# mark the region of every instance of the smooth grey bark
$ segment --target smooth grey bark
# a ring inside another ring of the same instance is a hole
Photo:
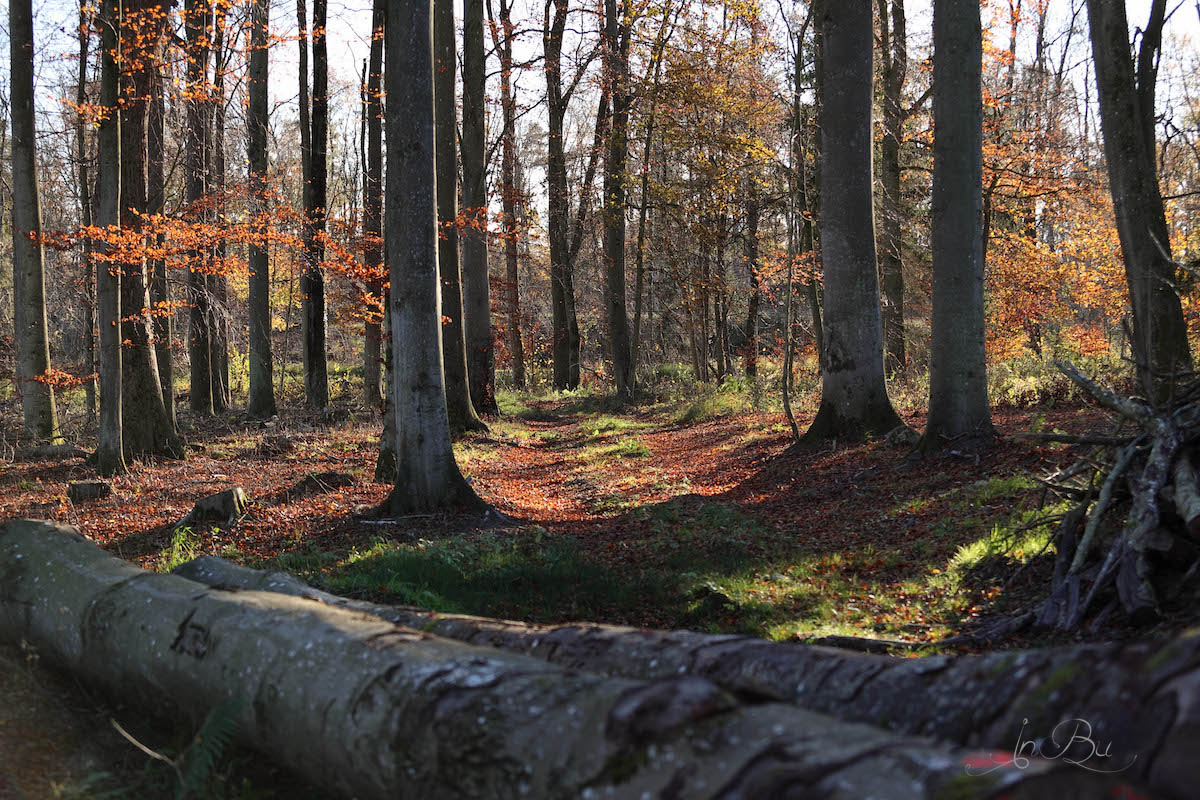
[[[210,217],[204,206],[210,186],[208,170],[210,162],[208,152],[211,141],[209,125],[208,74],[212,28],[210,4],[201,0],[184,0],[185,51],[186,55],[185,82],[188,98],[186,102],[185,197],[188,207],[186,219],[200,224]],[[206,269],[210,253],[207,247],[198,246],[189,253],[188,289],[189,311],[188,351],[189,355],[189,405],[192,411],[201,414],[211,414],[215,412],[213,366],[211,362],[212,304]]]
[[[464,0],[463,67],[463,125],[461,147],[464,217],[467,221],[462,240],[463,293],[468,374],[472,403],[479,414],[498,414],[494,388],[494,349],[491,322],[487,238],[488,209],[486,182],[485,123],[485,85],[484,0]]]
[[[323,236],[325,231],[327,193],[328,65],[325,29],[327,0],[313,0],[311,107],[307,91],[308,33],[304,0],[297,0],[297,12],[300,31],[301,98],[302,156],[306,163],[304,195],[305,220],[304,231],[305,259],[300,281],[302,316],[302,348],[305,379],[305,398],[309,408],[322,409],[329,404],[326,344],[326,316],[324,292],[324,275],[320,266],[324,256]]]
[[[463,477],[453,457],[443,384],[441,302],[439,275],[434,126],[434,80],[432,0],[408,0],[402,3],[389,3],[385,25],[387,174],[386,241],[390,271],[392,354],[390,394],[395,418],[395,485],[385,505],[394,514],[421,512],[448,506],[483,506]]]
[[[267,218],[270,212],[266,199],[268,167],[269,83],[269,28],[270,0],[254,0],[251,12],[251,22],[248,85],[249,103],[247,122],[251,212],[254,217],[255,236],[248,246],[249,391],[248,410],[253,417],[268,418],[277,413],[273,384],[273,361],[272,357],[269,254],[266,234],[270,224]]]
[[[366,239],[364,262],[369,274],[368,289],[380,302],[384,302],[384,280],[380,273],[383,268],[382,221],[383,196],[382,117],[382,70],[385,0],[374,0],[372,16],[372,35],[367,65],[363,107],[366,131],[365,163],[363,187],[363,232]],[[379,408],[383,401],[383,382],[382,321],[367,320],[364,325],[363,371],[364,376],[363,399],[368,408]]]
[[[904,0],[878,0],[880,27],[879,47],[882,64],[883,102],[883,133],[880,149],[880,178],[882,221],[879,240],[882,299],[882,316],[885,350],[885,366],[890,371],[905,370],[907,362],[904,319],[904,284],[902,250],[902,223],[900,151],[906,114],[902,104],[903,88],[907,72],[907,44]]]
[[[98,445],[96,452],[97,470],[102,476],[126,473],[122,429],[122,379],[120,269],[110,258],[113,246],[101,239],[96,248],[97,263],[97,289],[100,391]],[[117,0],[102,0],[98,21],[101,32],[101,79],[99,103],[104,112],[97,129],[97,172],[95,222],[100,229],[114,229],[120,222],[121,167],[121,110],[119,104],[119,70],[116,53],[120,45]]]
[[[32,7],[30,0],[14,0],[9,5],[10,75],[12,182],[12,206],[14,335],[17,353],[16,377],[22,405],[24,435],[31,439],[61,441],[53,388],[43,377],[51,367],[45,303],[44,257],[41,239],[41,209],[37,171],[34,87],[33,30]]]
[[[135,253],[121,266],[120,299],[121,304],[123,443],[126,458],[147,455],[179,458],[184,455],[183,443],[166,411],[153,338],[147,260],[143,254]],[[149,100],[155,84],[156,61],[165,27],[167,9],[165,0],[126,0],[122,5],[122,87],[124,98],[120,135],[121,143],[120,223],[122,228],[136,232],[143,243],[148,243],[144,216],[150,210],[147,189]]]
[[[633,10],[628,0],[604,0],[605,28],[602,38],[605,60],[605,77],[611,112],[604,182],[604,255],[605,273],[604,298],[615,389],[619,397],[631,398],[635,391],[635,378],[631,356],[630,329],[626,303],[625,249],[626,233],[626,198],[629,114],[633,99],[629,83],[629,56]]]
[[[706,679],[685,675],[643,682],[560,668],[529,657],[444,639],[366,615],[268,592],[218,590],[174,575],[148,573],[103,552],[73,529],[20,520],[0,527],[0,638],[32,644],[41,656],[118,698],[200,719],[214,708],[226,707],[240,724],[240,738],[338,796],[359,798],[564,797],[786,798],[790,797],[875,798],[1096,797],[1122,790],[1121,781],[1045,760],[972,777],[963,770],[979,754],[840,721],[789,705],[740,701]]]
[[[1142,34],[1135,65],[1129,41],[1129,30],[1123,0],[1088,0],[1087,5],[1106,162],[1133,313],[1133,353],[1140,382],[1147,396],[1162,402],[1193,370],[1185,323],[1178,294],[1163,203],[1157,179],[1155,125],[1155,85],[1167,0],[1152,0],[1150,18]]]
[[[487,8],[494,47],[500,62],[502,129],[501,138],[501,174],[500,189],[504,218],[503,237],[506,271],[504,304],[507,317],[508,343],[512,384],[522,390],[526,383],[525,358],[521,327],[520,290],[518,269],[521,205],[524,199],[520,197],[517,184],[516,119],[517,115],[515,89],[512,82],[514,65],[513,44],[515,33],[509,0],[499,0],[499,19],[493,15],[491,0],[487,0]]]
[[[452,431],[486,430],[471,401],[467,369],[459,246],[457,132],[455,85],[456,65],[456,39],[453,0],[434,0],[435,70],[434,74],[438,225],[439,229],[439,268],[443,317],[443,366],[448,420]]]
[[[821,201],[820,230],[824,277],[824,304],[822,366],[822,398],[818,413],[804,437],[807,442],[832,438],[851,442],[873,435],[884,435],[903,424],[891,405],[885,385],[879,287],[876,262],[872,186],[873,23],[870,3],[824,3],[819,13],[823,42],[821,115]]]
[[[934,161],[931,210],[933,274],[929,404],[927,425],[922,442],[924,448],[935,449],[953,440],[958,446],[968,439],[984,441],[993,435],[987,394],[984,297],[984,265],[982,249],[982,34],[979,4],[935,0],[933,27],[934,60],[933,69]]]
[[[86,120],[82,111],[87,101],[88,66],[90,44],[96,9],[85,0],[80,0],[78,73],[76,88],[76,103],[80,112],[76,114],[75,131],[75,146],[78,163],[78,194],[80,209],[80,227],[87,228],[93,224],[93,200],[91,191]],[[95,278],[96,262],[93,256],[94,242],[86,235],[82,241],[82,272],[86,276],[84,294],[85,312],[85,364],[89,373],[98,374],[96,343],[96,287]],[[97,420],[97,379],[91,378],[84,385],[86,401],[89,419]]]
[[[1019,735],[1048,736],[1058,723],[1083,717],[1092,727],[1094,740],[1113,744],[1103,767],[1117,769],[1133,759],[1123,777],[1143,780],[1166,796],[1187,796],[1191,785],[1190,754],[1199,744],[1200,697],[1190,688],[1200,684],[1200,637],[1187,633],[1168,640],[1071,645],[1037,650],[997,652],[978,656],[933,656],[916,659],[890,657],[793,642],[769,642],[750,636],[657,631],[588,623],[542,625],[432,612],[408,606],[380,606],[335,596],[312,588],[287,573],[253,570],[207,555],[179,567],[175,573],[209,586],[279,592],[378,616],[390,622],[472,644],[535,656],[563,667],[646,681],[684,674],[704,677],[737,696],[791,703],[845,720],[880,725],[897,733],[928,736],[959,745],[998,748],[1009,757]]]
[[[150,261],[149,278],[150,282],[149,291],[153,312],[151,321],[156,359],[165,413],[172,425],[177,431],[177,420],[174,385],[174,360],[172,352],[172,343],[174,327],[166,260],[159,256]],[[148,211],[153,215],[163,215],[166,195],[165,172],[165,103],[161,61],[156,60],[151,77],[152,83],[148,122],[147,157],[147,181]],[[166,246],[166,234],[160,231],[155,237],[157,248]],[[162,58],[159,52],[155,59]]]

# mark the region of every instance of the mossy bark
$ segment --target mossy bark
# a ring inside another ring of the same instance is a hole
[[[469,645],[394,625],[377,617],[268,592],[219,590],[173,575],[149,573],[103,552],[70,527],[18,520],[0,527],[0,639],[28,641],[49,659],[105,690],[159,711],[201,717],[215,707],[236,707],[244,740],[340,797],[376,798],[672,796],[677,798],[844,797],[1097,797],[1116,790],[1113,778],[1043,761],[972,776],[963,767],[987,757],[844,722],[785,704],[745,702],[699,676],[678,676],[651,682],[614,678],[561,668],[523,655]]]

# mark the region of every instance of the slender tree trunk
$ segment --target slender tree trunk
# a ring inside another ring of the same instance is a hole
[[[746,339],[744,355],[744,371],[747,378],[752,379],[757,378],[758,333],[760,294],[758,231],[760,218],[760,201],[756,175],[752,174],[747,177],[746,226],[744,249],[744,258],[749,278],[750,287],[747,319],[745,331]]]
[[[23,410],[24,435],[33,440],[61,441],[53,388],[44,378],[51,365],[45,303],[44,259],[41,239],[41,213],[36,158],[32,6],[30,0],[13,0],[9,6],[9,19],[12,138],[12,204],[14,329],[17,349],[17,382]]]
[[[484,0],[464,0],[463,85],[462,175],[465,227],[462,245],[462,265],[467,371],[473,407],[481,414],[498,414],[494,388],[494,350],[491,317],[487,237],[488,214],[486,180],[485,123],[485,87]]]
[[[438,261],[434,120],[434,68],[432,30],[432,0],[389,3],[385,27],[388,161],[387,193],[390,198],[403,198],[403,202],[388,202],[385,213],[391,292],[390,300],[393,353],[390,397],[395,413],[395,485],[385,505],[394,514],[420,513],[447,506],[483,505],[461,474],[453,457],[442,379],[442,334]]]
[[[211,7],[201,0],[185,0],[184,11],[186,46],[187,129],[185,155],[187,218],[194,223],[204,223],[207,215],[203,207],[210,187],[209,183],[207,147],[210,141],[208,129],[208,69],[211,35]],[[189,255],[191,263],[188,274],[189,314],[190,407],[193,412],[207,415],[214,412],[213,393],[214,383],[211,360],[211,299],[207,279],[208,248],[200,244]]]
[[[643,300],[645,280],[645,245],[648,221],[650,161],[661,76],[661,66],[666,43],[673,28],[671,19],[672,5],[669,1],[663,11],[663,16],[653,51],[648,83],[650,103],[645,116],[645,131],[641,161],[640,202],[636,248],[633,329],[630,350],[632,368],[636,373],[641,343]]]
[[[141,455],[183,456],[183,446],[165,407],[152,332],[147,262],[144,256],[135,254],[124,264],[120,286],[123,348],[122,366],[123,440],[126,458]],[[122,228],[137,232],[145,244],[145,216],[149,208],[147,189],[149,99],[155,86],[156,60],[165,28],[166,10],[165,0],[124,0],[122,16],[122,50],[124,107],[121,128],[121,187],[120,216]]]
[[[177,428],[174,385],[174,360],[172,351],[173,323],[166,259],[157,257],[150,261],[150,293],[155,354],[165,412],[173,428]],[[165,111],[164,88],[161,64],[156,62],[153,68],[148,124],[147,159],[148,209],[151,214],[161,216],[164,212],[165,196]],[[166,235],[160,231],[155,236],[157,247],[161,249],[166,245]]]
[[[321,409],[329,404],[329,395],[327,371],[324,278],[321,265],[324,255],[325,212],[327,189],[327,143],[328,113],[327,83],[328,67],[325,31],[327,0],[314,0],[312,38],[312,93],[310,110],[307,95],[307,33],[305,1],[297,0],[297,11],[300,28],[301,68],[301,127],[311,126],[306,130],[307,140],[304,201],[305,209],[305,258],[300,280],[306,403],[310,408]],[[302,152],[305,137],[302,133]]]
[[[887,397],[883,365],[882,329],[874,237],[874,219],[872,193],[872,81],[873,22],[869,3],[824,3],[820,11],[824,41],[821,119],[821,237],[824,273],[824,348],[822,356],[822,399],[818,414],[805,436],[808,442],[832,438],[854,441],[870,435],[884,435],[902,424]]]
[[[208,150],[211,156],[212,207],[209,213],[214,229],[220,226],[228,200],[226,193],[225,120],[225,101],[224,90],[227,61],[225,36],[228,6],[225,0],[214,2],[213,79],[211,146]],[[219,236],[213,248],[216,265],[220,265],[217,272],[206,277],[212,302],[210,308],[212,314],[210,346],[210,359],[213,375],[213,400],[215,413],[222,413],[231,406],[231,397],[229,369],[229,341],[230,319],[228,281],[224,266],[227,253],[227,243],[224,236]]]
[[[615,388],[620,397],[630,399],[635,391],[635,377],[632,370],[629,323],[626,307],[625,247],[626,175],[629,112],[633,100],[629,86],[629,50],[633,11],[628,0],[622,0],[618,8],[618,0],[605,0],[605,79],[608,86],[612,112],[605,173],[604,212],[605,242],[605,304]]]
[[[547,136],[547,197],[552,328],[552,385],[559,390],[576,388],[571,381],[571,334],[569,321],[568,274],[571,268],[568,222],[570,212],[563,136],[566,112],[578,78],[564,91],[562,84],[562,48],[568,13],[568,0],[549,0],[545,5],[543,30],[544,70],[546,80],[548,129]]]
[[[486,0],[494,45],[499,57],[501,86],[501,105],[503,125],[501,136],[501,190],[504,219],[504,246],[506,269],[505,296],[512,383],[516,388],[523,389],[526,383],[525,362],[521,325],[518,239],[520,235],[519,206],[522,201],[516,183],[517,164],[516,143],[516,102],[513,84],[513,48],[514,28],[509,0],[500,0],[498,20],[493,16],[491,0]]]
[[[111,259],[114,247],[103,240],[96,249],[99,341],[100,393],[98,444],[96,453],[97,469],[102,476],[127,472],[124,456],[122,422],[122,358],[120,321],[121,317],[120,294],[121,270]],[[102,0],[98,21],[101,32],[101,68],[100,105],[104,113],[97,130],[97,154],[96,226],[113,231],[120,225],[121,163],[121,110],[119,104],[119,69],[117,56],[120,45],[118,0]]]
[[[269,101],[269,32],[270,0],[254,0],[251,12],[251,33],[248,82],[249,104],[247,124],[251,203],[256,235],[248,247],[249,394],[248,409],[251,416],[266,419],[277,413],[273,384],[273,363],[272,359],[269,250],[266,237],[270,224],[267,198]]]
[[[901,165],[900,154],[905,116],[902,104],[902,93],[907,71],[907,44],[904,0],[878,0],[880,20],[880,50],[883,78],[883,136],[880,149],[880,177],[882,222],[879,240],[885,358],[885,366],[889,372],[903,371],[907,364],[904,322],[904,284],[902,254],[902,229],[903,215],[900,190]]]
[[[933,69],[934,159],[932,218],[933,294],[929,411],[923,446],[934,449],[951,440],[961,444],[964,439],[986,440],[993,435],[987,395],[982,243],[982,37],[979,5],[952,0],[934,0],[934,65]]]
[[[383,110],[381,93],[385,0],[373,0],[372,37],[369,52],[364,108],[367,135],[366,166],[364,173],[364,212],[363,216],[364,236],[367,240],[365,252],[365,262],[370,278],[368,286],[373,296],[382,302],[384,293],[382,231],[382,182],[383,178],[382,149],[382,122]],[[382,359],[382,322],[373,318],[365,322],[364,339],[364,403],[370,408],[379,408],[383,400]]]
[[[486,430],[471,401],[467,370],[459,250],[457,131],[455,88],[456,44],[453,0],[434,0],[436,162],[438,177],[439,267],[443,316],[443,369],[449,425],[452,431]]]
[[[1087,4],[1106,160],[1133,313],[1133,348],[1139,379],[1147,395],[1159,401],[1167,400],[1192,367],[1186,327],[1174,281],[1175,273],[1163,203],[1157,180],[1155,135],[1155,83],[1167,0],[1153,0],[1150,19],[1142,35],[1135,67],[1131,56],[1124,2],[1088,0]]]
[[[95,14],[95,9],[85,0],[80,0],[79,35],[79,56],[76,101],[78,111],[75,128],[76,149],[78,160],[78,185],[81,227],[87,228],[93,225],[88,146],[83,109],[87,102],[87,85],[89,50]],[[86,307],[85,336],[85,368],[89,373],[98,374],[96,346],[96,284],[95,277],[96,263],[93,257],[93,242],[91,237],[85,236],[82,243],[82,273],[84,277],[84,296]],[[84,385],[88,415],[95,421],[97,413],[97,379],[91,378]]]

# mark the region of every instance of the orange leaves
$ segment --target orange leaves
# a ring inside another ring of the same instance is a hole
[[[49,368],[44,374],[29,378],[35,382],[45,384],[56,389],[64,389],[73,388],[90,382],[99,377],[95,373],[84,376],[77,376],[61,370]]]

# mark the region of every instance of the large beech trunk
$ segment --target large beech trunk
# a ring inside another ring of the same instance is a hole
[[[739,697],[790,703],[849,721],[881,725],[897,733],[931,737],[966,746],[998,748],[1010,757],[1018,742],[1050,736],[1058,724],[1085,719],[1094,742],[1112,745],[1109,758],[1088,764],[1113,770],[1128,766],[1122,776],[1141,778],[1165,796],[1190,797],[1194,755],[1200,749],[1200,636],[1194,631],[1167,642],[1106,643],[972,656],[934,656],[917,659],[887,657],[796,643],[774,643],[747,636],[655,631],[587,623],[549,626],[436,613],[406,606],[377,606],[320,592],[287,573],[253,570],[207,555],[179,567],[176,572],[196,582],[227,588],[262,590],[304,597],[378,616],[394,623],[468,643],[532,655],[564,667],[645,681],[685,674],[706,678]],[[1068,738],[1073,727],[1068,724],[1058,730]]]
[[[664,796],[681,798],[840,797],[1116,797],[1115,779],[1043,760],[972,777],[963,767],[985,757],[844,722],[781,703],[747,703],[694,675],[645,682],[569,670],[525,656],[437,637],[363,614],[277,593],[213,589],[178,576],[147,573],[96,548],[72,528],[19,520],[0,526],[0,637],[32,643],[46,657],[110,692],[155,708],[199,717],[218,705],[236,708],[244,740],[339,796],[366,798]]]

